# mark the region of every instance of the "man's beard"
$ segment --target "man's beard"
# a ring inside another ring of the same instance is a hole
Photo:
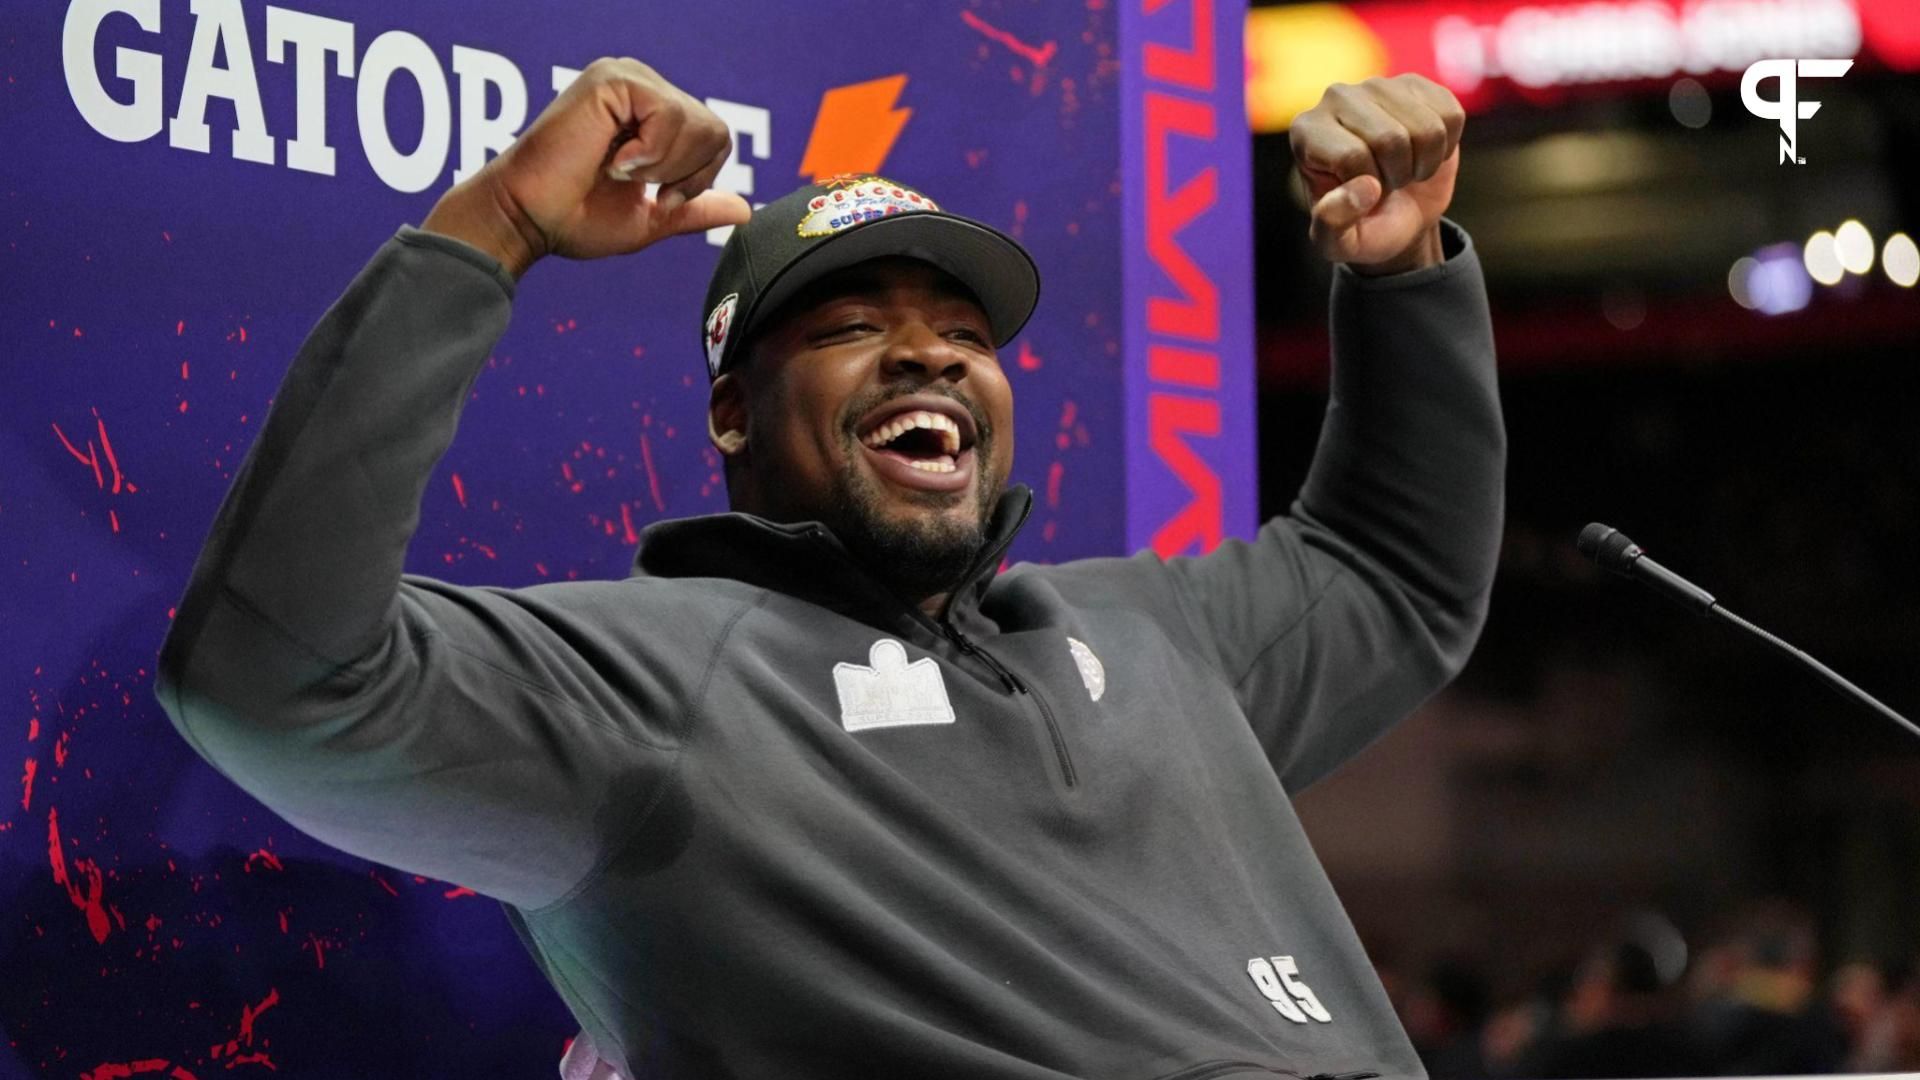
[[[849,434],[844,444],[843,464],[836,477],[828,526],[859,564],[901,596],[914,602],[948,591],[959,585],[981,554],[987,537],[987,526],[999,495],[993,480],[991,433],[983,429],[974,447],[976,482],[971,492],[903,492],[906,502],[926,506],[930,512],[922,517],[887,513],[888,503],[894,501],[859,464],[862,450]],[[976,499],[977,513],[961,520],[944,513],[958,499]]]

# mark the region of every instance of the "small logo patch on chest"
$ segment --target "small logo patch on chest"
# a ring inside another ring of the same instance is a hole
[[[832,669],[844,728],[848,732],[895,726],[955,723],[955,718],[937,662],[927,657],[908,663],[905,646],[895,639],[881,638],[870,647],[870,666],[839,662]]]
[[[1089,647],[1075,638],[1068,637],[1067,641],[1069,649],[1084,685],[1092,701],[1099,702],[1106,688],[1106,678],[1103,665]]]

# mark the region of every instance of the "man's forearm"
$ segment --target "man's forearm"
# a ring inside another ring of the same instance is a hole
[[[1300,498],[1303,513],[1377,560],[1428,605],[1458,608],[1482,597],[1490,584],[1502,525],[1505,440],[1496,388],[1491,323],[1477,258],[1463,232],[1448,224],[1457,247],[1443,263],[1386,278],[1340,273],[1332,300],[1333,394],[1319,451]]]
[[[418,522],[420,494],[450,441],[467,391],[508,321],[513,282],[490,258],[444,237],[405,228],[385,244],[313,329],[296,358],[210,532],[163,654],[163,675],[177,680],[188,668],[214,682],[265,678],[266,672],[221,672],[221,657],[231,653],[217,638],[258,622],[254,632],[285,639],[286,651],[304,653],[315,677],[373,645],[392,616],[407,544]]]

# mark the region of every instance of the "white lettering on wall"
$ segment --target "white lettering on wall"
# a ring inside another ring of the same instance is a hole
[[[191,11],[196,20],[179,106],[168,127],[169,142],[173,147],[203,153],[210,152],[210,133],[204,117],[210,97],[220,97],[233,102],[237,123],[231,137],[231,153],[236,159],[269,164],[275,162],[274,139],[267,132],[244,15],[239,0],[192,0]],[[216,51],[223,52],[228,66],[215,66]]]
[[[451,108],[446,77],[430,47],[419,36],[395,29],[376,37],[361,60],[361,72],[356,86],[357,114],[364,154],[376,174],[393,189],[408,193],[426,190],[439,179],[446,162],[451,136]],[[421,99],[421,134],[413,150],[403,153],[394,145],[388,129],[385,108],[388,84],[401,70],[410,75]]]
[[[161,0],[68,0],[60,46],[65,81],[76,111],[92,130],[115,142],[136,143],[152,139],[166,127],[168,146],[206,155],[214,150],[207,109],[215,97],[232,103],[234,126],[225,148],[233,158],[328,176],[338,175],[339,148],[328,135],[329,93],[340,91],[329,75],[352,82],[360,149],[375,177],[395,190],[414,194],[447,182],[456,137],[458,153],[450,179],[462,181],[512,144],[533,110],[523,69],[507,56],[455,43],[443,55],[417,35],[401,30],[382,32],[357,53],[360,36],[352,22],[270,5],[265,8],[264,55],[255,56],[241,0],[189,0],[192,28],[178,24],[175,33],[191,33],[185,66],[170,73],[157,37],[163,28]],[[751,198],[757,185],[752,161],[771,157],[771,110],[717,98],[707,102],[734,132],[734,148],[714,186]],[[396,145],[389,123],[388,98],[404,102],[418,94],[419,137],[406,148]],[[96,60],[102,33],[125,33],[135,28],[157,38],[151,49],[117,45],[108,72]],[[284,94],[261,95],[261,64],[269,77],[292,78],[292,115],[267,116],[263,101],[288,101]],[[556,97],[581,73],[577,67],[549,65],[549,86]],[[285,162],[276,162],[276,137],[286,141]],[[710,243],[723,244],[729,229],[709,232]],[[457,110],[448,79],[448,66],[458,81]],[[177,91],[177,107],[169,120],[164,104]]]
[[[507,58],[496,53],[455,45],[452,50],[452,68],[459,80],[460,120],[460,163],[453,176],[456,183],[473,174],[484,164],[489,151],[497,153],[509,146],[527,118],[528,99],[525,81],[517,67]],[[500,111],[492,116],[485,113],[489,86],[497,88],[501,99]]]
[[[762,161],[771,156],[771,110],[716,98],[707,98],[705,103],[731,130],[733,142],[728,159],[716,176],[713,187],[718,190],[728,191],[750,199],[755,190],[754,169],[741,160],[745,154]],[[727,225],[706,230],[707,241],[714,246],[723,246],[733,230],[733,226]],[[762,204],[754,203],[756,209]]]
[[[345,21],[269,6],[266,12],[268,62],[285,63],[285,45],[293,44],[296,87],[295,135],[287,144],[286,164],[292,168],[325,175],[335,175],[335,150],[326,139],[326,57],[331,52],[335,57],[335,74],[350,79],[355,72],[354,27]]]
[[[83,119],[98,133],[118,142],[139,142],[158,134],[162,123],[162,60],[159,54],[120,46],[115,51],[115,76],[132,84],[132,100],[120,102],[104,88],[94,61],[96,39],[101,23],[109,13],[129,15],[145,32],[158,33],[161,27],[159,0],[74,0],[65,16],[62,38],[63,66],[70,96]]]

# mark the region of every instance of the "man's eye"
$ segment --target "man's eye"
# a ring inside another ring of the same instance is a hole
[[[832,326],[816,336],[815,340],[825,340],[845,336],[877,332],[878,328],[869,322],[863,321],[853,321]]]
[[[989,344],[985,335],[979,330],[969,327],[961,327],[948,331],[949,337],[967,341],[984,346]]]

